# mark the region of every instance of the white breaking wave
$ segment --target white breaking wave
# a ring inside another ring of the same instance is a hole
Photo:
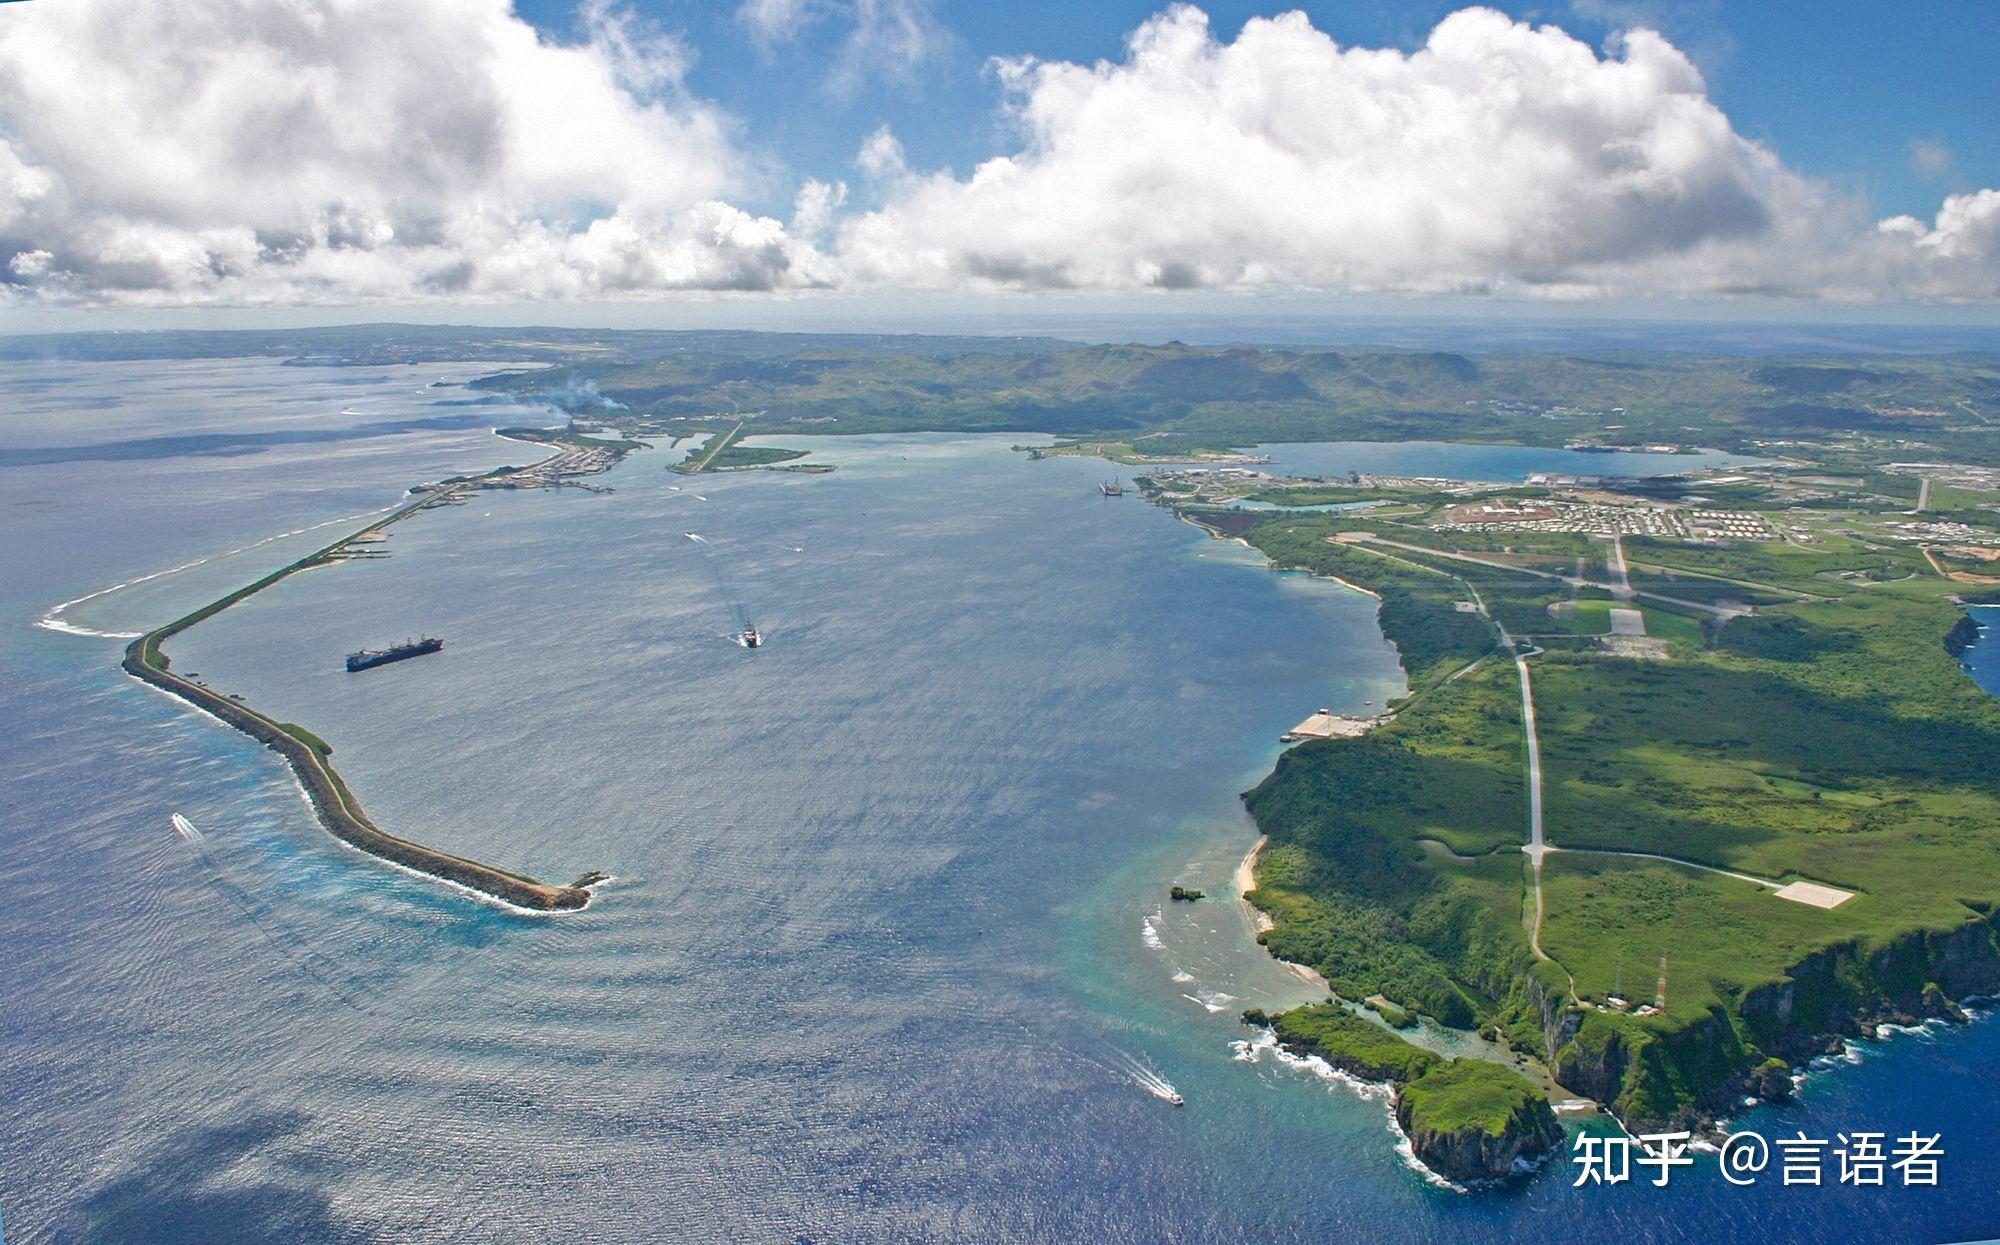
[[[134,639],[143,632],[115,632],[92,629],[68,622],[63,616],[72,607],[218,560],[249,552],[269,544],[333,525],[355,522],[387,511],[395,507],[384,507],[373,511],[330,519],[266,537],[239,547],[193,559],[171,567],[141,575],[61,602],[49,609],[35,624],[39,628],[64,634],[101,638]]]
[[[1223,1011],[1230,1002],[1234,1001],[1236,996],[1221,992],[1207,992],[1200,995],[1185,993],[1180,996],[1202,1007],[1211,1014]]]
[[[1382,1104],[1388,1129],[1396,1139],[1394,1149],[1403,1163],[1427,1182],[1441,1188],[1461,1193],[1468,1192],[1467,1188],[1430,1169],[1415,1156],[1411,1141],[1396,1119],[1393,1108],[1395,1088],[1389,1083],[1365,1081],[1333,1066],[1319,1056],[1300,1056],[1283,1049],[1273,1033],[1266,1029],[1253,1039],[1235,1041],[1230,1044],[1234,1061],[1256,1064],[1268,1055],[1279,1065],[1314,1077],[1326,1083],[1328,1087],[1352,1093],[1363,1100]]]

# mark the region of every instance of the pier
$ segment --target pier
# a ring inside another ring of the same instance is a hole
[[[1359,717],[1333,713],[1325,708],[1321,708],[1280,737],[1282,742],[1295,742],[1304,740],[1360,737],[1380,722],[1380,717]]]

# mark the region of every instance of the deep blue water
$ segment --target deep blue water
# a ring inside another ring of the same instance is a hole
[[[606,479],[618,492],[495,494],[397,526],[388,560],[308,572],[170,643],[177,666],[319,732],[375,820],[418,839],[556,879],[600,867],[618,876],[585,914],[515,916],[374,863],[328,840],[268,752],[117,672],[118,640],[35,628],[54,604],[206,556],[214,560],[70,607],[70,626],[114,633],[151,625],[323,542],[330,527],[223,556],[270,536],[394,503],[408,483],[539,456],[484,431],[534,413],[449,405],[473,367],[322,370],[204,361],[0,369],[0,448],[38,451],[0,460],[0,885],[0,1050],[0,1210],[11,1240],[800,1240],[1513,1240],[1583,1229],[1635,1240],[1945,1240],[1995,1232],[1994,1025],[1895,1040],[1808,1084],[1800,1106],[1747,1119],[1761,1128],[1942,1130],[1949,1150],[1943,1190],[1732,1190],[1704,1169],[1666,1189],[1573,1190],[1560,1172],[1494,1197],[1434,1189],[1395,1154],[1383,1104],[1270,1059],[1237,1060],[1238,1009],[1311,997],[1294,975],[1259,954],[1236,904],[1162,905],[1174,880],[1220,893],[1254,836],[1235,796],[1269,769],[1279,732],[1320,704],[1354,710],[1401,687],[1368,598],[1289,575],[1132,499],[1100,499],[1102,464],[1010,454],[1006,437],[858,437],[815,445],[834,475],[672,476],[667,449],[635,455]],[[347,677],[340,654],[428,629],[448,637],[444,654]],[[1484,473],[1433,447],[1371,447],[1370,471]],[[1566,469],[1559,454],[1479,450],[1497,470]],[[726,642],[737,603],[771,636],[754,654]],[[1134,1063],[1170,1080],[1189,1100],[1177,1111],[1142,1091]],[[206,836],[191,845],[168,822],[179,811]]]
[[[2000,631],[1995,631],[2000,622],[2000,605],[1968,606],[1968,613],[1981,627],[1980,636],[1964,654],[1963,659],[1975,681],[1992,693],[2000,696]]]

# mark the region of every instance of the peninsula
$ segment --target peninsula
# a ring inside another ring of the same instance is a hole
[[[1434,1171],[1461,1183],[1502,1180],[1552,1153],[1564,1139],[1546,1096],[1514,1071],[1495,1062],[1474,1058],[1445,1058],[1413,1044],[1337,1002],[1298,1007],[1271,1018],[1254,1009],[1244,1014],[1245,1023],[1270,1028],[1280,1045],[1298,1055],[1319,1057],[1336,1069],[1364,1081],[1386,1083],[1394,1087],[1394,1114],[1418,1159]]]
[[[589,902],[592,888],[608,875],[589,871],[566,885],[549,884],[531,877],[435,849],[389,833],[375,824],[333,767],[328,746],[311,730],[261,714],[236,697],[220,694],[199,681],[175,674],[162,645],[170,638],[305,569],[335,563],[378,540],[387,528],[421,511],[462,500],[462,493],[480,488],[552,487],[565,482],[565,474],[604,471],[638,443],[621,442],[583,447],[568,445],[554,458],[527,468],[504,468],[465,480],[421,487],[422,497],[261,578],[131,641],[121,663],[128,674],[181,699],[271,748],[291,766],[323,828],[342,842],[401,867],[459,886],[520,909],[549,912],[583,909]],[[528,438],[511,429],[508,435],[565,445],[554,433]]]
[[[777,447],[744,446],[737,444],[745,434],[746,423],[739,421],[731,430],[713,435],[698,449],[689,454],[686,460],[668,469],[681,474],[770,469],[818,474],[831,472],[833,467],[821,464],[799,464],[796,460],[805,458],[809,451]]]
[[[1347,1000],[1375,999],[1499,1041],[1636,1129],[1701,1128],[1750,1097],[1786,1097],[1792,1069],[1884,1024],[1963,1016],[1959,1001],[2000,988],[2000,875],[1990,839],[2000,812],[2000,702],[1966,679],[1955,656],[1971,632],[1962,603],[1993,596],[2000,582],[1939,564],[1934,541],[2000,546],[1993,494],[1954,497],[1951,515],[1911,515],[1912,481],[1889,470],[1831,485],[1798,464],[1729,469],[1729,479],[1585,488],[1394,490],[1396,507],[1331,513],[1279,508],[1230,529],[1283,567],[1336,578],[1380,596],[1380,626],[1401,652],[1410,687],[1385,724],[1361,736],[1302,742],[1245,798],[1269,842],[1247,897],[1271,917],[1267,948],[1316,970]],[[1370,1048],[1394,1036],[1371,1024]],[[1707,497],[1729,488],[1728,510]]]

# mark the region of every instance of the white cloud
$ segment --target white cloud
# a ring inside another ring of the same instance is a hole
[[[904,177],[880,210],[846,222],[840,255],[853,277],[901,286],[1030,288],[1294,288],[1417,292],[1494,291],[1551,295],[1751,293],[1847,297],[1995,297],[1999,267],[1991,250],[1923,239],[1975,235],[1974,207],[1951,206],[1928,235],[1875,230],[1856,208],[1786,168],[1772,152],[1736,133],[1690,60],[1653,31],[1631,30],[1605,57],[1555,27],[1532,27],[1483,8],[1452,14],[1416,52],[1339,47],[1299,13],[1247,22],[1233,44],[1216,41],[1202,12],[1183,4],[1135,30],[1123,61],[1089,66],[1024,58],[994,62],[1022,137],[1021,151],[984,162],[965,180],[946,173]],[[886,133],[871,140],[864,165],[895,149]]]
[[[0,300],[155,305],[641,297],[687,290],[1157,288],[1503,293],[1561,297],[1749,294],[1840,299],[2000,300],[2000,191],[1951,194],[1932,218],[1879,221],[1735,131],[1687,57],[1656,33],[1635,29],[1602,53],[1562,32],[1475,8],[1447,17],[1415,52],[1340,47],[1298,13],[1251,21],[1226,45],[1193,7],[1175,6],[1135,30],[1122,60],[1085,65],[1020,58],[993,63],[1019,141],[966,176],[915,169],[886,125],[868,138],[855,161],[873,212],[849,204],[847,185],[813,179],[797,187],[789,224],[731,205],[776,191],[741,149],[731,120],[685,88],[689,49],[597,0],[586,0],[581,43],[550,43],[498,0],[49,0],[0,7]],[[835,17],[917,57],[930,11],[924,0],[750,0],[738,15],[770,41]]]
[[[1956,161],[1955,154],[1948,146],[1935,140],[1913,139],[1909,144],[1911,167],[1927,180],[1943,180],[1954,172]]]
[[[795,198],[791,230],[797,236],[808,239],[816,239],[827,233],[834,226],[839,210],[846,203],[848,188],[845,182],[828,183],[815,179],[807,179]]]
[[[889,184],[906,182],[910,175],[903,146],[886,124],[872,132],[859,149],[854,164],[870,181]]]
[[[871,74],[906,79],[950,47],[950,35],[936,17],[931,0],[742,0],[736,16],[765,50],[797,40],[810,28],[825,22],[846,25],[847,32],[829,70],[827,83],[839,91],[852,90]]]
[[[760,43],[771,44],[787,42],[797,37],[804,26],[825,16],[828,5],[822,0],[743,0],[737,11],[737,17]]]
[[[234,303],[589,296],[687,289],[765,289],[827,282],[826,262],[772,220],[755,218],[722,201],[743,189],[746,165],[721,114],[683,92],[684,48],[597,3],[585,7],[586,42],[560,46],[541,39],[500,0],[67,0],[0,10],[0,290],[87,302]]]

